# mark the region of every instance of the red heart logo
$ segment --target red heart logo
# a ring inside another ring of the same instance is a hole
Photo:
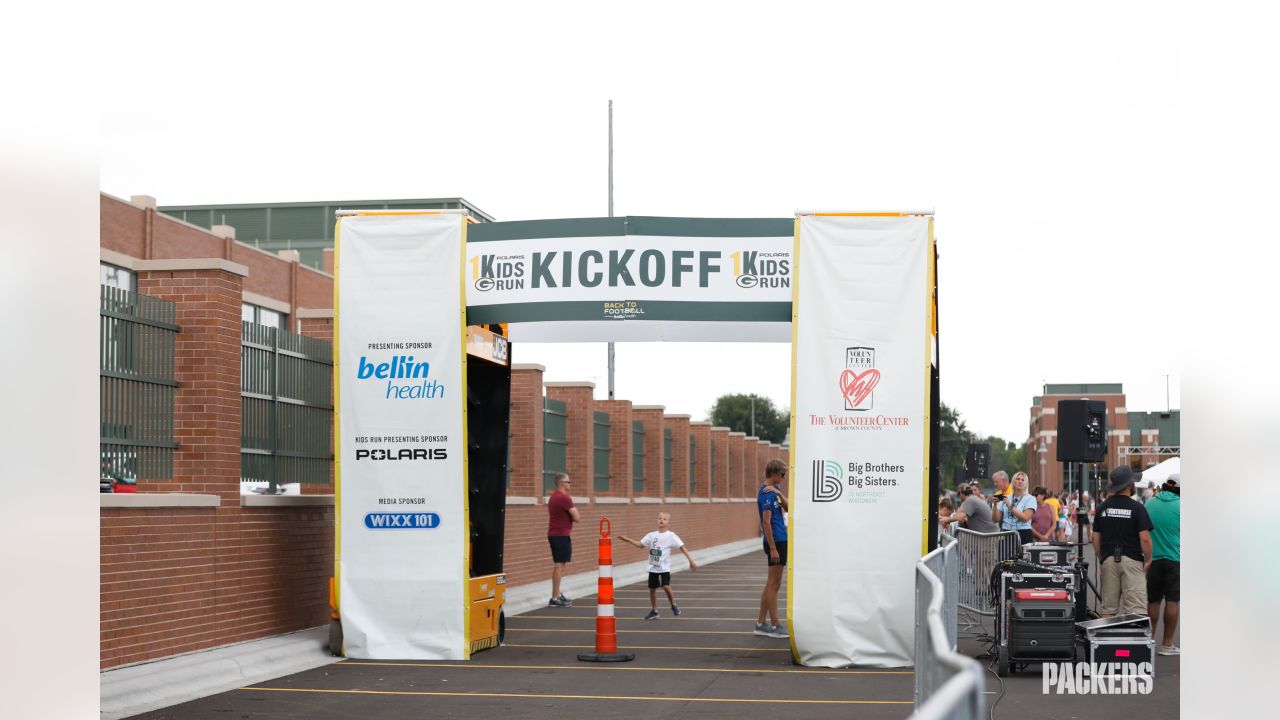
[[[878,383],[880,378],[880,372],[875,368],[865,370],[859,374],[849,369],[842,371],[839,382],[841,391],[849,407],[856,408],[867,398]]]

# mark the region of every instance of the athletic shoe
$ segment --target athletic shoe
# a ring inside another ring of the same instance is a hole
[[[1157,651],[1157,655],[1168,656],[1173,656],[1180,655],[1180,648],[1175,645],[1160,645]]]
[[[572,607],[573,601],[564,596],[562,592],[557,599],[563,604],[562,607]]]
[[[769,636],[769,631],[771,627],[768,622],[756,624],[755,629],[753,634],[761,636]]]
[[[678,605],[673,603],[671,606],[671,610],[673,615],[677,616],[681,615],[681,610]]]
[[[655,610],[651,610],[644,618],[646,620],[655,620],[660,617],[659,613]]]
[[[561,598],[553,598],[549,600],[548,607],[557,607],[561,608],[570,607],[570,604]]]
[[[772,625],[766,633],[767,636],[775,638],[789,638],[789,635],[786,629],[783,625]]]

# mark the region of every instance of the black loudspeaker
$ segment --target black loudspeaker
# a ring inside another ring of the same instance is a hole
[[[1056,460],[1066,462],[1100,462],[1106,459],[1107,446],[1106,405],[1105,401],[1089,400],[1063,400],[1058,403],[1057,443]]]
[[[510,371],[508,367],[471,358],[467,364],[469,496],[469,517],[471,528],[471,573],[473,577],[502,573],[505,527],[506,482],[510,396]]]
[[[990,445],[986,443],[969,443],[966,461],[967,478],[972,479],[982,479],[987,477],[989,471],[990,455]]]

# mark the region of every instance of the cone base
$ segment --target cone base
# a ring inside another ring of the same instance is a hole
[[[625,662],[634,660],[635,655],[631,653],[588,653],[586,654],[579,654],[577,657],[579,661],[590,662]]]

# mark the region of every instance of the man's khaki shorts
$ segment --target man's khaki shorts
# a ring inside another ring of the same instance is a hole
[[[1118,614],[1134,614],[1145,615],[1147,610],[1147,585],[1142,563],[1129,557],[1122,557],[1118,564],[1112,556],[1102,561],[1100,568],[1102,601],[1098,613],[1103,616],[1110,616]]]

